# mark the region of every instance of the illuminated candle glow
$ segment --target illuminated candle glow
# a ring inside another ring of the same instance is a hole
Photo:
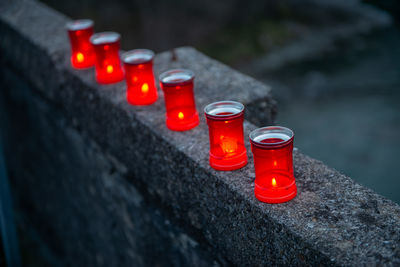
[[[124,73],[122,68],[120,59],[119,55],[120,45],[120,34],[113,32],[101,32],[93,35],[90,39],[91,44],[93,45],[96,56],[96,80],[101,84],[106,84],[115,83],[120,81],[124,79]]]
[[[155,80],[153,72],[153,62],[154,54],[151,50],[143,49],[138,49],[127,52],[123,54],[123,60],[126,74],[127,92],[127,100],[130,104],[135,105],[149,105],[153,103],[157,100],[157,88],[155,84]]]
[[[195,127],[199,124],[199,116],[196,108],[193,90],[194,84],[194,75],[192,71],[180,69],[171,70],[161,74],[159,78],[161,86],[164,92],[166,111],[166,124],[169,129],[176,131],[182,131],[189,130]]]
[[[255,195],[258,200],[269,203],[280,203],[288,201],[295,197],[297,193],[297,189],[293,172],[293,160],[292,155],[294,134],[290,129],[278,126],[272,126],[257,129],[250,133],[251,148],[253,152],[256,178],[255,181]]]
[[[78,69],[87,68],[94,66],[95,62],[95,54],[91,43],[90,42],[90,38],[93,34],[93,21],[86,19],[81,20],[77,20],[69,22],[66,25],[70,41],[71,47],[71,63],[73,67]]]
[[[215,169],[227,171],[241,168],[247,164],[247,158],[246,149],[244,143],[243,129],[244,113],[244,107],[241,103],[233,101],[220,101],[207,105],[204,110],[209,130],[210,149],[209,158],[210,166]]]
[[[273,177],[271,183],[274,188],[275,186],[276,188],[277,184],[275,177]]]

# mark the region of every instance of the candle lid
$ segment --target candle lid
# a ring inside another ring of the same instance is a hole
[[[90,41],[93,45],[100,45],[105,44],[114,43],[120,40],[120,34],[119,34],[115,32],[99,32],[101,33],[97,33],[91,36]]]
[[[154,57],[154,52],[150,50],[146,49],[136,49],[124,53],[122,56],[123,60],[124,63],[129,64],[133,64],[133,65],[145,63],[151,61]]]
[[[88,19],[81,19],[77,20],[71,21],[66,24],[66,28],[71,31],[74,31],[86,29],[92,27],[94,24],[92,20]]]
[[[253,131],[249,134],[250,140],[253,145],[263,148],[276,148],[284,146],[293,140],[294,134],[292,130],[288,128],[280,126],[270,126],[266,127],[259,128]],[[266,142],[267,139],[275,141],[272,142]]]
[[[210,104],[205,107],[204,110],[206,117],[213,119],[219,120],[223,120],[232,119],[241,116],[244,112],[244,105],[238,102],[234,101],[219,101]]]
[[[163,73],[159,76],[159,80],[164,84],[171,85],[180,84],[192,81],[194,78],[194,74],[192,71],[185,69],[172,69],[174,70],[170,70]]]

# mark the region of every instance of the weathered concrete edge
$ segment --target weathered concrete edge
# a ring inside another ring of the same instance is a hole
[[[23,56],[19,55],[15,55],[15,59],[20,59],[17,66],[23,71],[27,71],[26,74],[31,74],[35,77],[29,77],[32,82],[34,82],[37,87],[42,90],[42,93],[46,95],[46,97],[61,104],[65,106],[67,111],[72,111],[72,114],[79,115],[87,113],[90,111],[93,112],[103,105],[105,107],[110,107],[110,110],[114,112],[110,114],[101,114],[109,118],[119,118],[118,121],[121,122],[125,120],[129,122],[132,118],[123,114],[123,110],[112,110],[116,107],[110,103],[110,100],[115,97],[109,94],[117,93],[118,89],[117,87],[109,88],[111,92],[105,93],[103,89],[93,87],[94,83],[90,84],[91,83],[87,84],[87,79],[90,79],[88,73],[80,73],[72,71],[67,68],[68,64],[65,59],[66,59],[65,55],[62,55],[62,48],[60,54],[56,51],[53,55],[50,49],[45,48],[39,49],[34,44],[34,38],[31,36],[24,36],[22,41],[20,36],[17,33],[12,41],[16,41],[18,44],[18,39],[24,43],[19,50],[15,46],[15,51],[22,52],[28,47],[32,47],[33,51],[40,52],[36,55],[41,56],[44,58],[33,59],[37,62],[42,63],[47,63],[48,67],[44,64],[40,64],[43,70],[50,71],[49,73],[54,74],[54,78],[46,79],[48,77],[41,77],[36,75],[42,73],[41,71],[36,69],[31,72],[29,67],[35,67],[31,65],[34,62],[23,62]],[[293,258],[293,255],[286,255],[293,251],[290,247],[294,244],[303,242],[305,240],[301,240],[302,233],[297,233],[295,231],[300,229],[294,229],[294,233],[296,233],[294,236],[289,231],[289,235],[293,238],[297,239],[300,238],[300,240],[296,240],[288,243],[289,246],[287,251],[285,247],[283,250],[283,254],[278,256],[274,254],[271,248],[262,248],[258,247],[258,252],[272,252],[272,255],[268,253],[256,253],[257,255],[252,256],[258,256],[262,255],[267,256],[271,256],[271,260],[275,258],[275,261],[283,263],[300,261],[303,256],[304,260],[316,263],[311,259],[314,257],[318,257],[317,262],[324,262],[327,258],[320,255],[311,253],[304,248],[305,255],[300,257],[300,259]],[[261,223],[261,226],[267,222],[271,222],[271,228],[267,229],[263,229],[270,234],[276,231],[279,232],[279,229],[284,232],[288,230],[286,225],[279,225],[279,218],[275,221],[276,217],[281,217],[283,211],[277,206],[272,207],[269,211],[269,205],[266,209],[266,205],[262,206],[258,203],[256,203],[252,200],[245,199],[247,202],[250,201],[250,205],[245,203],[245,208],[253,210],[252,212],[246,212],[246,216],[250,215],[253,216],[260,212],[258,209],[262,209],[261,210],[261,214],[267,214],[271,216],[272,220],[268,219],[267,221],[263,220],[255,219],[256,222]],[[304,156],[296,154],[295,163],[297,168],[296,173],[298,178],[306,178],[307,177],[303,177],[307,175],[312,178],[313,175],[325,175],[329,173],[335,176],[337,174],[331,170],[327,172],[322,164],[316,163]],[[375,207],[380,209],[382,205],[393,208],[394,215],[397,215],[397,222],[395,217],[391,218],[395,220],[394,223],[398,223],[398,206],[387,200],[379,196],[374,195],[373,193],[366,189],[360,187],[350,180],[344,177],[340,176],[338,177],[342,177],[342,180],[338,182],[345,182],[348,187],[356,189],[355,193],[360,192],[368,192],[372,195],[368,197],[375,199]],[[208,185],[208,183],[217,184],[223,188],[225,188],[221,191],[221,195],[226,195],[227,192],[225,191],[226,187],[230,188],[229,195],[233,193],[233,199],[243,202],[243,194],[245,195],[250,192],[239,193],[239,195],[234,192],[236,188],[224,183],[224,182],[216,180],[211,182],[210,178],[226,176],[225,174],[216,173],[211,170],[211,174],[206,170],[206,174],[211,176],[209,177],[204,177],[205,181],[207,182],[202,185]],[[109,128],[113,129],[110,125],[99,123],[102,125],[82,125],[83,129],[84,129],[91,133],[97,140],[101,144],[105,146],[110,148],[110,144],[108,144],[109,141],[107,137],[96,137],[96,128],[99,130],[103,130]],[[251,251],[247,251],[247,249],[251,250],[251,246],[246,249],[243,253],[250,253],[247,255],[238,255],[237,252],[244,247],[237,247],[229,248],[229,243],[228,241],[229,237],[223,236],[228,240],[218,240],[222,243],[217,244],[216,247],[220,248],[221,244],[225,243],[227,252],[234,252],[232,257],[238,256],[237,262],[240,263],[240,262],[244,263],[247,257],[245,256],[251,256]],[[365,263],[365,255],[342,255],[346,257],[341,259],[339,258],[333,258],[332,260],[337,263],[360,263],[356,260],[361,258]],[[301,168],[297,167],[302,167],[310,164],[316,164],[318,168],[314,168],[306,171],[316,171],[319,167],[322,171],[318,174],[311,174],[306,172],[302,173]],[[179,151],[171,151],[174,153],[178,153],[177,158],[184,156],[183,162],[186,162],[192,165],[198,165],[199,163],[195,160],[186,159],[187,153],[182,153],[185,155],[181,155],[182,151],[178,146]],[[135,126],[140,125],[137,128],[143,124],[140,119],[133,118],[132,125],[126,127],[122,132],[130,132],[129,128],[135,129]],[[129,156],[125,155],[124,156],[123,147],[121,143],[122,153],[120,150],[116,151],[116,154],[120,154],[118,158],[126,162],[124,159],[129,159]],[[170,192],[165,195],[160,199],[167,202],[171,199],[173,199],[177,197],[169,195]],[[251,227],[244,222],[249,222],[249,218],[240,218],[240,223],[237,225]],[[92,98],[91,102],[97,103],[102,105],[95,105],[91,107],[87,104],[88,98]],[[160,135],[149,138],[156,142],[160,141],[165,143],[165,140],[159,140]],[[250,235],[251,233],[256,234],[258,233],[257,229],[249,229],[249,231],[244,231]],[[189,174],[193,173],[204,172],[204,170],[199,170],[195,168],[190,171],[189,170]],[[307,183],[315,183],[315,186],[320,186],[322,185],[311,179]],[[90,122],[89,118],[82,117],[77,121],[85,121]],[[214,241],[219,238],[216,238],[212,235],[208,238],[210,241]],[[137,172],[138,176],[143,175],[146,171],[142,170]],[[132,140],[131,144],[135,148],[135,143],[138,144],[137,140]],[[156,192],[153,196],[158,197],[164,193]],[[190,224],[195,226],[196,224],[194,219],[190,218],[191,221]],[[234,208],[229,206],[222,206],[218,209]],[[262,232],[260,236],[256,236],[253,238],[257,239],[266,234]],[[118,136],[118,132],[113,132],[115,133],[109,135],[114,137]],[[179,210],[174,211],[176,216],[180,217]],[[285,256],[289,257],[285,259],[276,259],[277,257],[283,257]],[[250,221],[253,227],[255,225],[252,217]],[[327,251],[326,255],[332,255],[332,251]],[[296,248],[295,251],[299,252],[303,249],[300,248]],[[151,130],[147,129],[149,134],[154,134]],[[305,184],[299,179],[300,186]],[[216,189],[212,187],[212,186],[208,188],[212,191]],[[254,263],[262,264],[262,262],[258,261],[254,261]],[[102,116],[96,114],[96,117],[101,118]],[[138,116],[141,117],[140,110],[138,112]],[[117,150],[118,146],[117,148],[111,148],[111,150]],[[110,96],[110,99],[106,99],[107,95]],[[145,128],[148,127],[147,123],[145,122]],[[51,53],[51,59],[47,57]],[[276,228],[276,222],[278,222],[278,228]],[[321,250],[323,250],[325,246],[321,246]],[[78,104],[81,100],[83,105]],[[269,242],[268,242],[263,245],[267,246]],[[316,244],[317,245],[311,247],[317,247],[320,245]],[[120,119],[118,115],[123,115]],[[152,187],[151,183],[149,183],[149,187]],[[338,198],[341,196],[336,196],[333,198]],[[259,244],[259,239],[255,243]],[[169,163],[174,163],[175,160],[171,160],[173,161]],[[167,207],[171,204],[166,203]],[[135,117],[134,113],[130,115]],[[194,175],[187,175],[192,177],[196,175]],[[220,197],[217,191],[216,195]],[[215,198],[219,200],[224,200],[219,198]],[[199,225],[204,226],[201,222]],[[58,64],[58,62],[62,62],[62,64]],[[90,129],[91,127],[95,127],[94,129]],[[122,131],[120,129],[114,131]],[[175,167],[179,169],[179,165]],[[196,216],[195,212],[192,216]],[[290,240],[290,237],[286,240],[286,241]],[[87,92],[82,90],[87,89]],[[66,96],[66,99],[61,97]],[[115,126],[120,127],[120,124]],[[64,46],[64,53],[66,48]],[[64,82],[68,80],[67,84]],[[80,98],[87,98],[85,99],[78,99]],[[2,45],[4,50],[5,46]],[[280,206],[280,207],[284,207],[285,205]],[[164,162],[161,159],[160,162]],[[224,180],[230,180],[225,178]],[[183,197],[182,200],[186,200]],[[226,198],[225,201],[229,201]],[[234,207],[235,209],[240,207]],[[186,214],[190,214],[188,211]],[[272,214],[275,212],[278,214]],[[202,229],[208,229],[206,227]],[[232,214],[230,213],[225,213],[226,214]],[[166,145],[168,146],[168,141]],[[159,151],[162,153],[164,151]],[[199,203],[195,201],[194,203]],[[285,235],[281,233],[280,235]],[[268,251],[263,251],[265,249]],[[65,86],[65,88],[61,87]],[[30,44],[25,43],[26,42]]]
[[[0,92],[0,103],[0,122],[13,128],[0,128],[7,145],[5,149],[11,177],[18,215],[24,215],[17,218],[21,240],[39,242],[39,258],[44,251],[44,259],[54,259],[57,264],[43,264],[43,266],[117,266],[129,262],[134,266],[148,266],[171,264],[178,266],[231,266],[225,257],[198,234],[185,231],[178,222],[159,205],[158,201],[150,201],[142,196],[147,190],[136,190],[138,186],[129,181],[131,176],[125,165],[104,150],[84,132],[71,126],[71,122],[64,114],[65,110],[43,96],[36,90],[13,68],[7,69],[8,63],[0,54],[0,88],[12,88]],[[21,249],[33,253],[30,247],[26,247],[26,242],[21,242]],[[154,252],[158,255],[155,259]]]
[[[44,98],[58,104],[58,100],[66,95],[56,93],[51,97],[44,91],[50,88],[67,90],[86,99],[82,103],[79,99],[73,104],[61,104],[66,111],[66,115],[73,126],[91,136],[103,131],[104,128],[119,129],[108,136],[93,137],[99,145],[107,153],[113,154],[126,165],[133,165],[131,156],[124,155],[120,151],[134,150],[143,144],[151,142],[154,146],[146,146],[146,150],[151,151],[159,156],[169,154],[164,160],[158,158],[157,163],[169,182],[146,178],[160,178],[153,170],[138,168],[133,170],[129,168],[128,180],[142,190],[145,184],[150,201],[159,203],[170,214],[175,217],[174,221],[180,221],[184,229],[191,233],[199,233],[216,249],[234,263],[243,265],[249,262],[261,266],[266,260],[264,256],[271,262],[277,262],[286,263],[287,259],[280,261],[272,257],[276,254],[282,256],[282,254],[271,252],[252,255],[251,250],[261,244],[257,243],[244,245],[242,240],[235,236],[233,242],[230,231],[232,231],[231,219],[236,219],[228,214],[237,209],[229,206],[230,202],[239,202],[244,204],[244,210],[248,211],[256,208],[244,203],[240,196],[236,195],[230,190],[228,185],[221,181],[216,181],[217,177],[196,168],[197,164],[184,153],[168,142],[164,140],[145,123],[138,121],[133,121],[122,112],[114,110],[110,113],[98,112],[95,117],[88,118],[86,113],[96,112],[95,109],[111,111],[113,107],[93,91],[94,88],[88,86],[71,76],[66,80],[72,80],[72,85],[61,84],[54,88],[55,84],[44,82],[45,89],[39,88],[37,93],[41,94]],[[318,252],[307,246],[289,251],[295,256],[302,252],[300,259],[306,261],[316,257],[318,262],[324,262],[328,258],[317,256]],[[196,176],[200,182],[187,187],[180,181],[169,179],[172,178],[193,177]],[[116,147],[111,147],[107,140],[115,139],[128,134],[133,134]],[[203,190],[203,199],[208,199],[207,203],[192,203],[200,198],[194,194],[199,187]],[[212,215],[207,218],[197,210],[197,205],[204,206]],[[106,124],[94,125],[89,120],[111,122],[109,115],[119,122]],[[234,226],[241,225],[254,226],[255,222],[251,220],[246,223],[238,219]],[[117,123],[129,120],[132,126],[121,129]],[[262,217],[263,223],[269,225],[271,230],[275,229],[274,222]],[[81,109],[89,98],[95,107]],[[206,227],[211,223],[220,225],[220,229],[210,229]],[[56,71],[46,73],[50,76],[59,78],[60,73]],[[150,157],[143,149],[137,149],[137,153],[142,153],[142,157]],[[135,130],[145,137],[140,140],[136,140]],[[248,231],[242,227],[243,234],[242,239],[246,237]],[[165,173],[163,166],[168,166],[169,173]],[[283,234],[279,237],[285,240],[290,240]],[[183,207],[178,203],[186,203],[187,207]],[[68,102],[74,100],[69,98],[63,98]],[[38,56],[48,56],[38,52]],[[134,159],[141,162],[144,158]],[[126,143],[130,143],[129,147],[124,147]],[[221,229],[225,229],[226,233],[221,233]],[[152,169],[159,167],[152,165]],[[265,236],[260,240],[267,240]],[[234,246],[229,248],[229,243]],[[283,228],[279,224],[278,229]],[[273,248],[280,251],[280,248]]]

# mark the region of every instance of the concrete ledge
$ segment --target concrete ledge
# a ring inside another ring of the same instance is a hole
[[[315,160],[296,151],[294,159],[296,179],[299,191],[298,196],[291,202],[278,205],[269,205],[258,202],[253,195],[254,170],[251,157],[248,165],[239,171],[229,172],[216,172],[208,166],[208,130],[202,115],[200,126],[189,132],[170,132],[165,126],[164,105],[161,93],[159,102],[149,107],[132,107],[125,102],[124,83],[108,86],[98,86],[94,80],[93,70],[77,71],[70,68],[68,43],[64,28],[67,18],[34,1],[18,1],[2,9],[0,13],[0,49],[2,57],[36,88],[35,92],[53,105],[59,106],[66,119],[80,132],[96,142],[101,149],[116,158],[128,170],[123,179],[113,179],[110,183],[139,187],[142,195],[162,208],[189,233],[193,233],[228,260],[231,265],[303,265],[316,264],[331,265],[400,264],[400,207]],[[176,49],[177,61],[171,60],[171,52],[166,52],[156,56],[155,67],[157,73],[172,67],[186,67],[194,70],[197,76],[195,93],[199,112],[209,102],[222,99],[232,99],[251,105],[262,102],[266,114],[259,121],[273,122],[274,103],[270,96],[270,89],[256,81],[208,58],[191,48]],[[245,121],[245,135],[256,126]],[[97,219],[89,217],[85,221],[88,228]],[[79,257],[79,250],[64,257]],[[92,233],[91,240],[97,240],[96,233]],[[61,227],[55,234],[63,235]],[[105,264],[114,260],[105,258]],[[63,213],[51,214],[62,217]]]

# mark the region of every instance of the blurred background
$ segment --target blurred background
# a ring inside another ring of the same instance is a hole
[[[296,132],[295,145],[306,154],[320,160],[394,201],[400,204],[400,178],[398,173],[400,144],[400,36],[399,28],[400,2],[395,0],[281,0],[259,1],[219,0],[185,1],[181,0],[157,1],[120,0],[116,1],[96,0],[66,1],[42,0],[47,4],[74,19],[89,18],[95,20],[95,31],[116,31],[122,33],[122,49],[127,50],[138,48],[148,48],[158,52],[188,45],[193,46],[204,53],[272,86],[274,98],[278,101],[278,112],[277,123],[291,128]]]

